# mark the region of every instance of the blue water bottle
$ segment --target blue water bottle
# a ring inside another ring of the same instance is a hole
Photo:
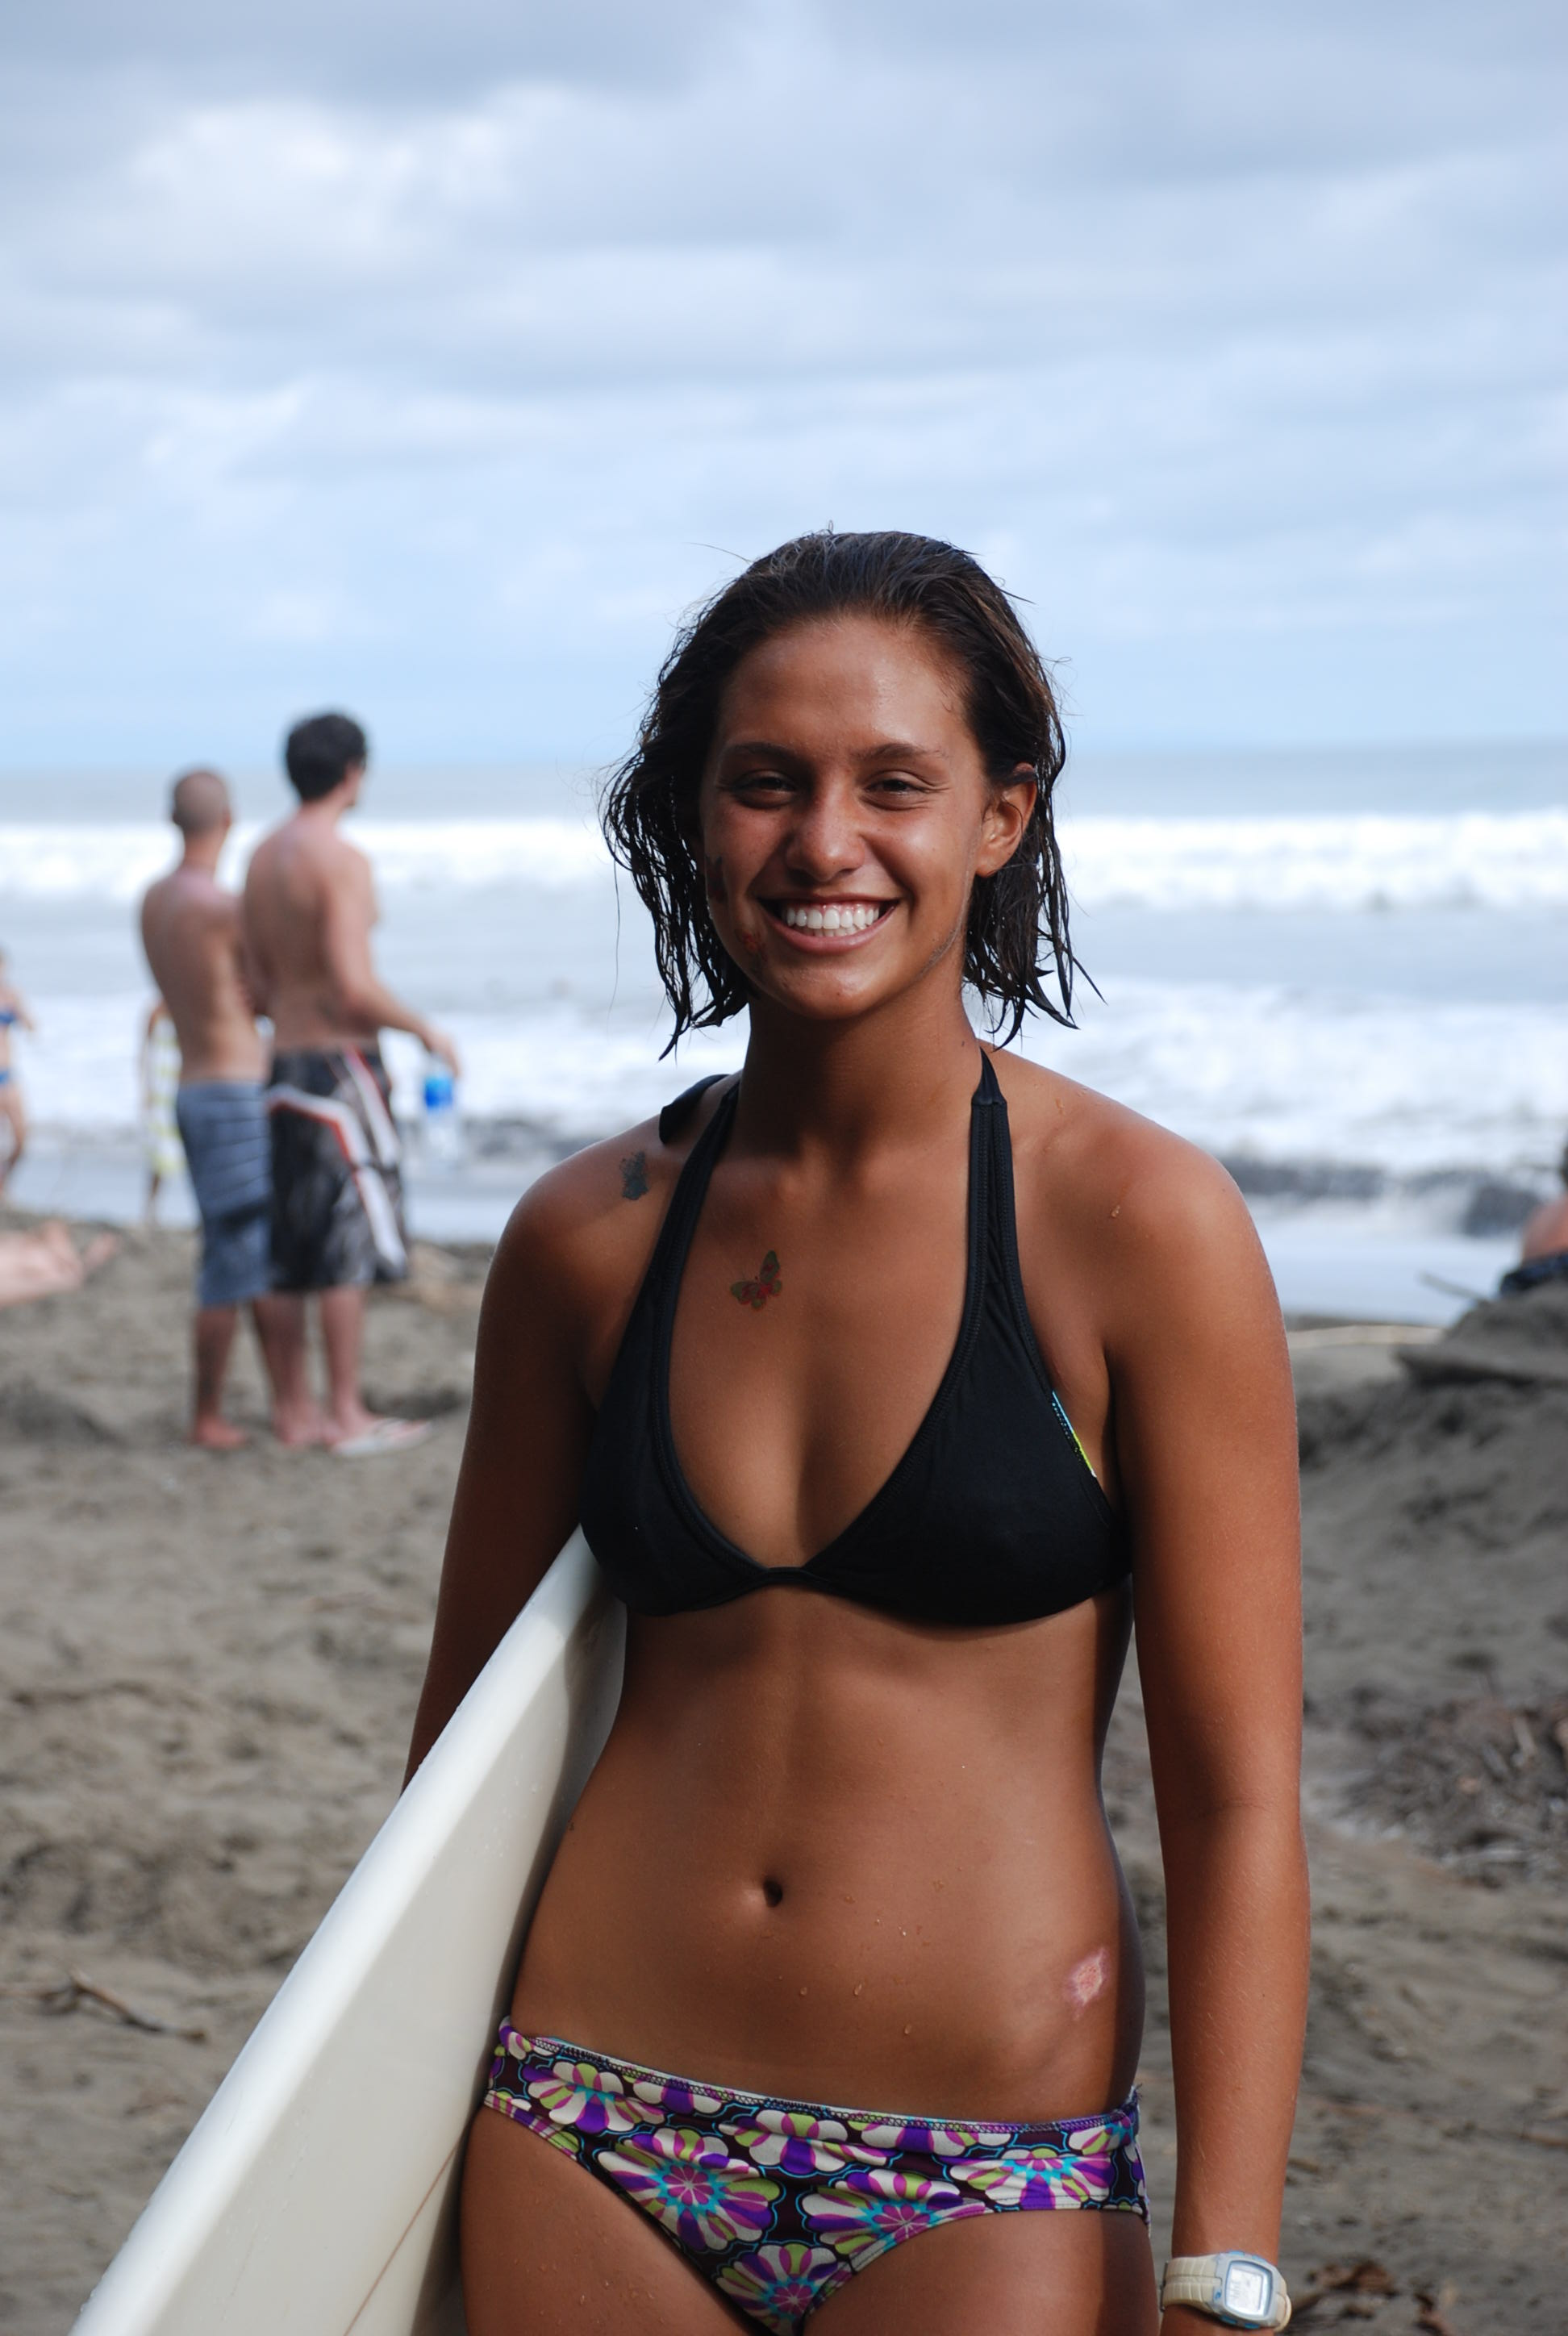
[[[463,1142],[457,1105],[455,1080],[443,1065],[433,1061],[427,1068],[424,1083],[424,1151],[431,1166],[450,1167],[457,1164],[462,1156]]]

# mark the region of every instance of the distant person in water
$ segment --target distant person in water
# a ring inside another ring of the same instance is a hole
[[[5,1149],[0,1154],[0,1195],[4,1194],[7,1181],[22,1159],[26,1145],[27,1120],[13,1058],[12,1032],[16,1026],[32,1032],[35,1027],[24,1000],[11,980],[6,953],[0,949],[0,1123],[5,1130]]]
[[[1558,1164],[1565,1191],[1537,1208],[1526,1222],[1523,1236],[1520,1265],[1502,1278],[1500,1294],[1515,1295],[1548,1280],[1568,1280],[1568,1144]]]
[[[274,1287],[296,1296],[317,1295],[329,1382],[326,1439],[341,1455],[358,1456],[400,1448],[428,1432],[424,1423],[374,1417],[362,1398],[359,1374],[366,1292],[372,1282],[404,1279],[408,1270],[402,1202],[400,1149],[378,1038],[383,1027],[407,1031],[456,1074],[459,1061],[451,1039],[384,987],[375,969],[370,939],[378,913],[369,862],[340,834],[338,822],[360,799],[369,749],[361,725],[342,714],[326,713],[297,724],[286,742],[285,761],[299,809],[262,842],[251,861],[245,889],[245,931],[260,1007],[273,1018],[275,1048],[268,1094],[273,1188],[272,1240]]]
[[[185,1162],[175,1112],[180,1059],[179,1042],[166,1002],[160,996],[154,999],[143,1028],[140,1065],[142,1141],[147,1171],[142,1224],[149,1229],[156,1225],[160,1196],[164,1185],[177,1178]]]
[[[182,845],[178,865],[149,888],[141,908],[141,933],[147,961],[172,1023],[180,1055],[175,1114],[201,1219],[202,1239],[194,1325],[195,1385],[190,1441],[208,1449],[227,1450],[246,1443],[245,1434],[221,1415],[223,1387],[241,1305],[249,1305],[271,1383],[274,1432],[287,1445],[320,1442],[325,1431],[306,1379],[303,1310],[298,1303],[272,1294],[269,1243],[270,1156],[263,1099],[267,1056],[246,978],[239,900],[218,882],[217,865],[232,822],[228,787],[217,773],[197,768],[175,781],[170,812]]]

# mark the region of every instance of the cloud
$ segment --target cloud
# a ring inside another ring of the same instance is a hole
[[[14,356],[0,399],[0,606],[7,615],[1,755],[185,753],[185,723],[219,725],[220,752],[279,694],[357,688],[396,710],[377,732],[416,751],[593,751],[657,662],[669,619],[737,555],[819,521],[927,526],[988,550],[1076,666],[1083,703],[1113,735],[1415,734],[1431,721],[1525,728],[1557,723],[1544,613],[1555,548],[1542,516],[1561,462],[1561,205],[1551,148],[1561,92],[1544,9],[1326,5],[1286,19],[1221,0],[1114,0],[1096,12],[1018,5],[680,7],[657,18],[613,0],[570,11],[285,6],[257,12],[65,3],[12,29],[0,178],[0,332]]]
[[[704,0],[667,0],[655,11],[635,0],[574,0],[570,7],[519,8],[508,0],[447,0],[438,12],[421,0],[274,0],[265,9],[213,7],[207,0],[141,0],[132,12],[113,0],[54,0],[47,9],[29,10],[7,29],[7,54],[16,68],[78,82],[91,75],[161,79],[176,86],[301,92],[350,100],[435,102],[518,79],[648,86],[677,80],[695,50],[722,46],[734,24],[746,21],[748,7]]]

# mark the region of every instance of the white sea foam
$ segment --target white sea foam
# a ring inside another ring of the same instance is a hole
[[[1544,1176],[1557,1155],[1568,1116],[1568,1063],[1558,1011],[1546,1005],[1480,1006],[1310,995],[1293,990],[1117,981],[1105,1005],[1088,1001],[1076,1033],[1032,1024],[1024,1050],[1221,1153],[1280,1161],[1326,1160],[1369,1163],[1400,1177],[1461,1165],[1504,1176]],[[745,1022],[688,1038],[674,1061],[658,1058],[667,1027],[646,998],[609,1010],[563,999],[504,1013],[462,1009],[447,1017],[464,1056],[463,1107],[476,1117],[525,1119],[556,1140],[579,1140],[633,1124],[704,1072],[735,1067],[744,1046]],[[26,1092],[40,1123],[107,1134],[133,1124],[140,1001],[122,994],[51,1000],[43,1041],[22,1051]],[[414,1043],[392,1033],[385,1043],[404,1111],[416,1111],[421,1059]]]
[[[1367,813],[1359,816],[1172,819],[1084,817],[1064,824],[1064,853],[1071,891],[1086,906],[1187,910],[1254,908],[1335,911],[1478,909],[1503,910],[1568,908],[1568,809],[1517,813],[1467,813],[1442,818]]]
[[[1562,1044],[1562,1011],[1547,1003],[1468,1004],[1270,987],[1241,988],[1122,979],[1109,985],[1105,1000],[1080,999],[1078,1031],[1060,1034],[1037,1022],[1027,1025],[1023,1050],[1222,1154],[1285,1162],[1331,1161],[1369,1163],[1401,1177],[1464,1165],[1504,1176],[1542,1176],[1558,1156],[1568,1115],[1568,1051]]]
[[[462,890],[497,884],[533,884],[554,890],[609,881],[609,855],[598,830],[586,819],[548,816],[524,819],[462,819],[446,822],[355,822],[346,832],[370,857],[383,891]],[[129,903],[172,861],[170,832],[166,824],[0,824],[0,899]],[[238,826],[226,850],[220,872],[227,882],[238,882],[262,829],[257,823]]]
[[[1568,905],[1568,809],[1422,815],[1074,819],[1064,825],[1066,860],[1105,1000],[1080,989],[1078,1032],[1032,1025],[1027,1049],[1216,1151],[1269,1160],[1365,1162],[1403,1177],[1453,1167],[1543,1177],[1557,1156],[1568,1112],[1560,915]],[[617,904],[607,852],[589,816],[355,821],[350,833],[370,852],[387,911],[377,950],[390,982],[454,1031],[465,1055],[464,1106],[477,1117],[525,1119],[560,1141],[611,1132],[648,1114],[687,1080],[739,1061],[745,1026],[696,1036],[670,1064],[647,920],[623,881]],[[149,991],[134,937],[133,900],[171,857],[166,825],[0,824],[0,928],[41,1027],[15,1047],[24,1092],[41,1125],[107,1134],[134,1124],[138,1029]],[[418,1049],[394,1037],[388,1048],[409,1109],[417,1093]],[[238,832],[224,873],[236,881],[257,831]]]
[[[1568,909],[1568,808],[1428,817],[1373,813],[1345,817],[1075,817],[1063,822],[1064,854],[1072,894],[1086,907],[1166,910],[1281,910],[1341,912],[1432,910],[1550,910]],[[587,814],[421,822],[355,822],[348,832],[371,856],[384,894],[454,892],[495,886],[560,891],[608,885],[609,853]],[[0,825],[0,900],[129,903],[170,861],[169,829],[151,823],[94,825]],[[224,874],[237,880],[259,831],[238,829],[226,857]]]

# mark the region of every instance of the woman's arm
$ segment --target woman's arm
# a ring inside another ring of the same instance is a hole
[[[577,1523],[580,1481],[593,1420],[577,1363],[580,1345],[571,1270],[579,1173],[574,1161],[540,1182],[516,1209],[492,1262],[480,1319],[472,1410],[446,1546],[431,1653],[415,1718],[406,1775],[411,1776]]]
[[[1117,1458],[1134,1537],[1136,1634],[1166,1883],[1170,2002],[1179,2146],[1173,2253],[1190,2256],[1244,2248],[1276,2260],[1286,2166],[1300,2074],[1308,1989],[1309,1903],[1300,1809],[1301,1644],[1296,1433],[1288,1353],[1271,1280],[1241,1196],[1211,1161],[1174,1144],[1135,1170],[1120,1198],[1110,1362]],[[1213,2323],[1176,2308],[1165,2316],[1167,2336]]]

